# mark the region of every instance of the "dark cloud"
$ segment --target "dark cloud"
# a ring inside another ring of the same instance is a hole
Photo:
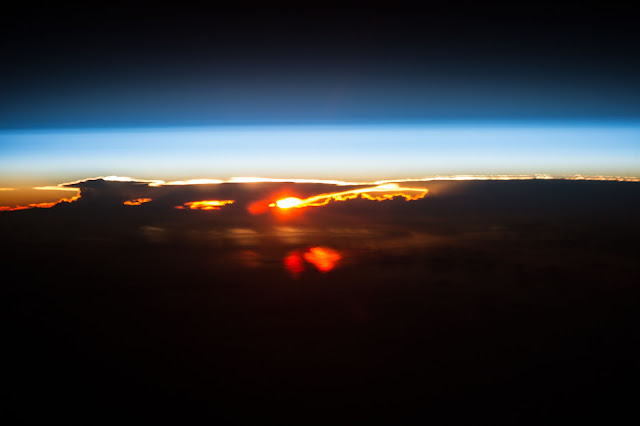
[[[312,244],[314,238],[323,241],[353,239],[384,239],[413,232],[436,235],[476,232],[531,226],[585,226],[589,223],[607,223],[614,228],[621,220],[627,227],[640,210],[639,184],[632,182],[618,182],[547,180],[501,181],[439,181],[406,183],[402,185],[431,189],[424,199],[408,201],[401,197],[383,201],[376,201],[360,198],[343,201],[332,201],[323,206],[284,210],[266,207],[278,199],[294,196],[302,199],[320,194],[358,190],[372,186],[342,186],[314,183],[229,183],[194,185],[171,185],[151,186],[146,182],[93,179],[67,185],[80,190],[81,197],[73,202],[62,202],[49,209],[32,209],[1,216],[7,236],[19,239],[27,235],[38,240],[55,241],[59,238],[94,238],[93,232],[111,240],[141,238],[148,234],[140,229],[162,229],[175,238],[193,238],[208,241],[235,239],[227,231],[231,229],[244,229],[285,241],[291,240],[292,236],[277,230],[288,228],[299,230],[294,240]],[[200,211],[189,209],[190,203],[208,200],[216,205],[213,210]],[[130,200],[149,200],[138,205],[126,205]],[[265,208],[256,213],[253,208],[257,202]],[[365,235],[354,230],[368,229],[370,233]]]
[[[357,199],[301,210],[285,217],[272,211],[256,215],[246,212],[247,203],[288,190],[300,196],[326,192],[327,185],[270,183],[148,187],[147,183],[94,180],[75,184],[83,193],[79,200],[50,207],[0,213],[0,248],[3,312],[10,317],[3,336],[11,368],[3,382],[10,390],[7,417],[37,423],[132,420],[249,422],[352,419],[366,421],[423,419],[459,423],[512,423],[512,419],[526,419],[536,424],[552,418],[623,420],[634,414],[633,386],[637,381],[637,332],[640,271],[638,261],[640,184],[631,182],[519,181],[420,182],[433,190],[425,199],[377,201]],[[199,199],[236,199],[219,210],[177,210],[174,206]],[[136,198],[152,198],[150,202],[128,207],[123,201]]]

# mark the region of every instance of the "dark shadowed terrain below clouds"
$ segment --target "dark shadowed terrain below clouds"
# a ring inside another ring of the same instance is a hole
[[[638,342],[640,184],[629,182],[597,182],[553,180],[513,181],[418,182],[430,191],[423,199],[375,201],[359,198],[299,209],[253,208],[251,203],[356,189],[318,184],[258,183],[150,187],[145,183],[92,180],[79,183],[81,198],[53,206],[0,213],[2,295],[4,320],[5,374],[3,381],[3,412],[15,422],[110,423],[117,421],[191,421],[202,418],[233,423],[256,421],[294,423],[415,420],[439,423],[533,424],[591,419],[613,421],[636,415],[634,389],[639,377]],[[234,200],[211,210],[190,209],[188,203],[205,200]],[[125,201],[149,198],[138,205],[124,205]]]

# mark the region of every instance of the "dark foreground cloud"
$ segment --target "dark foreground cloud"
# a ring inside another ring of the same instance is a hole
[[[251,202],[285,195],[301,198],[358,188],[315,183],[232,183],[154,187],[145,182],[122,182],[97,179],[72,184],[82,192],[78,200],[53,206],[0,213],[0,250],[3,312],[9,317],[3,335],[10,368],[4,378],[4,412],[13,423],[112,423],[125,419],[135,421],[254,423],[330,422],[336,420],[403,422],[537,424],[553,419],[616,421],[636,416],[634,387],[638,380],[638,315],[640,184],[632,182],[535,180],[515,181],[446,181],[418,182],[430,191],[425,197],[408,202],[403,196],[384,201],[356,198],[302,209],[250,211]],[[202,200],[235,201],[207,210],[174,207]]]
[[[399,235],[410,233],[427,234],[454,234],[460,232],[489,232],[534,224],[549,226],[570,226],[595,221],[616,226],[638,215],[640,185],[634,182],[554,180],[422,181],[393,184],[356,184],[265,182],[181,184],[160,184],[156,181],[140,181],[110,178],[98,178],[62,185],[79,190],[79,196],[31,209],[5,213],[0,217],[6,241],[50,241],[101,238],[111,241],[134,239],[159,240],[149,236],[149,229],[160,230],[172,238],[198,240],[212,244],[246,238],[233,230],[242,229],[252,233],[255,244],[263,237],[290,240],[295,233],[297,240],[312,244],[312,238],[332,238],[371,239],[374,234],[381,240],[390,238],[389,232]]]

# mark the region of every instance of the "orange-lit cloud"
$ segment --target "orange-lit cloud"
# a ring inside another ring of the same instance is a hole
[[[13,211],[29,209],[34,208],[50,208],[58,204],[63,203],[72,203],[80,198],[79,190],[76,190],[79,194],[70,198],[63,198],[56,202],[31,203],[27,205],[18,205],[13,207],[7,206],[0,206],[0,211]]]
[[[137,198],[139,199],[128,200],[123,203],[124,205],[133,206],[137,206],[151,201],[153,199],[149,198]]]
[[[200,201],[197,201],[185,203],[184,206],[177,206],[176,208],[180,209],[184,209],[186,208],[194,210],[219,210],[223,206],[234,203],[234,200],[204,200]]]
[[[378,201],[393,199],[395,197],[401,197],[408,201],[424,198],[429,190],[425,188],[420,188],[402,187],[396,183],[388,183],[372,187],[362,188],[346,191],[322,194],[304,199],[290,197],[279,200],[274,203],[270,204],[270,207],[277,207],[283,209],[323,206],[332,201],[344,201],[359,198]]]
[[[37,206],[32,204],[31,205],[23,206],[20,205],[12,207],[8,206],[0,206],[0,211],[14,211],[27,209],[32,208]]]

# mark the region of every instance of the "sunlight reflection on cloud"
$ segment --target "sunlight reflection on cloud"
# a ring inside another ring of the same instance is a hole
[[[295,250],[290,252],[284,257],[283,262],[286,269],[293,278],[298,278],[305,270],[305,263],[313,265],[320,272],[325,273],[334,269],[339,261],[343,258],[339,251],[328,247],[320,246],[315,246],[304,250]]]

